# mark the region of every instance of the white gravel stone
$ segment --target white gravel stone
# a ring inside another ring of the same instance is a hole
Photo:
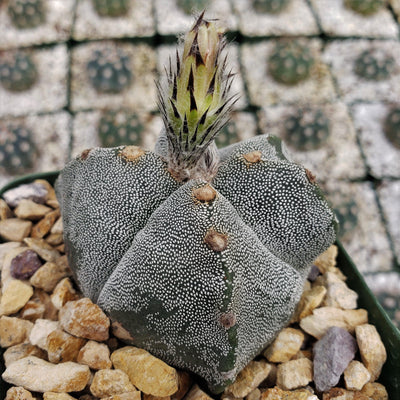
[[[45,319],[37,319],[31,331],[29,336],[29,340],[32,345],[35,345],[44,350],[47,350],[47,336],[52,332],[59,329],[59,321],[53,321]]]
[[[384,37],[389,38],[397,38],[399,31],[395,21],[387,8],[383,8],[373,15],[367,16],[363,16],[345,7],[342,0],[310,0],[319,18],[323,31],[330,36],[349,36],[372,37],[380,38]]]
[[[252,0],[233,0],[233,4],[235,12],[239,20],[239,28],[241,33],[247,36],[275,36],[315,35],[319,33],[319,28],[310,8],[305,0],[292,0],[285,10],[280,13],[276,14],[259,13],[254,10],[252,6]]]
[[[193,14],[185,14],[177,5],[175,0],[155,0],[154,8],[156,15],[157,30],[162,35],[176,35],[180,33],[188,31],[194,23]],[[231,31],[237,30],[237,20],[233,13],[229,0],[210,0],[207,5],[207,14],[206,18],[215,18],[220,21],[220,25]],[[203,10],[192,10],[197,13]]]
[[[38,76],[38,80],[29,90],[20,92],[9,92],[0,85],[0,117],[26,115],[32,113],[52,112],[61,109],[67,105],[67,88],[68,62],[68,55],[66,45],[61,44],[56,46],[46,47],[32,51],[32,57],[36,65]]]
[[[400,94],[400,68],[397,67],[389,79],[380,81],[368,80],[358,77],[354,71],[354,63],[358,56],[365,50],[376,48],[385,51],[393,57],[395,61],[395,65],[400,66],[400,42],[392,40],[361,40],[333,41],[327,44],[323,56],[324,61],[331,65],[332,73],[336,80],[339,92],[343,100],[347,103],[352,103],[356,101],[369,101],[373,102],[380,101],[398,101]]]
[[[73,38],[77,40],[132,37],[149,37],[155,35],[155,24],[152,12],[152,2],[147,0],[137,0],[130,2],[131,6],[126,15],[118,17],[105,17],[99,16],[93,6],[92,0],[82,0],[77,2],[76,13],[76,18],[73,33]]]
[[[17,29],[12,23],[8,15],[5,3],[0,9],[0,49],[6,49],[45,43],[51,43],[64,41],[68,39],[70,35],[72,26],[75,0],[52,0],[46,2],[46,18],[44,23],[32,29]]]
[[[287,106],[265,107],[259,112],[259,123],[261,132],[280,137],[284,140],[290,151],[294,160],[304,166],[316,175],[317,181],[344,180],[363,179],[366,175],[366,171],[359,147],[357,143],[356,133],[346,105],[341,102],[336,102],[329,104],[324,104],[318,107],[324,112],[330,122],[330,135],[324,144],[318,149],[306,151],[300,151],[292,146],[286,137],[285,130],[285,121],[287,117],[296,113],[297,107]]]
[[[305,42],[309,48],[316,61],[311,71],[310,77],[303,81],[291,86],[279,83],[272,78],[268,72],[268,59],[275,46],[274,40],[253,44],[245,44],[241,46],[241,52],[240,57],[243,68],[244,78],[246,82],[251,104],[262,106],[266,106],[275,105],[281,103],[302,105],[310,103],[323,103],[331,101],[335,99],[336,95],[331,74],[327,65],[322,62],[321,57],[321,50],[322,42],[317,39],[311,39]]]
[[[119,108],[123,107],[135,109],[139,112],[147,111],[156,109],[156,90],[154,82],[155,80],[156,59],[155,52],[151,47],[145,44],[137,44],[121,43],[117,44],[111,41],[102,41],[83,44],[74,48],[72,52],[71,79],[71,109],[74,111],[86,110],[94,108]],[[91,59],[93,51],[98,50],[107,49],[111,46],[116,46],[126,53],[130,57],[131,63],[131,69],[133,77],[132,84],[121,92],[116,94],[108,93],[98,93],[92,86],[88,78],[88,74],[86,66]]]

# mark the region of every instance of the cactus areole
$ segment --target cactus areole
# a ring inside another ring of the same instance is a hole
[[[191,371],[204,379],[212,392],[219,393],[232,382],[249,361],[262,351],[289,321],[302,292],[303,284],[313,260],[335,240],[337,220],[311,175],[304,167],[292,162],[283,143],[275,137],[263,135],[217,150],[213,140],[226,121],[237,96],[228,95],[233,75],[226,71],[226,61],[222,56],[225,41],[215,22],[205,21],[202,13],[186,36],[183,51],[168,68],[165,87],[159,83],[159,103],[165,126],[154,151],[147,151],[135,146],[90,149],[69,163],[60,174],[56,186],[63,216],[66,251],[77,282],[84,293],[106,311],[127,342],[145,349],[173,366]]]

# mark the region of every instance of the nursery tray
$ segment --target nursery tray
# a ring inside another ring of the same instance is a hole
[[[357,292],[359,296],[358,306],[367,310],[369,318],[369,323],[375,325],[381,337],[387,352],[387,360],[382,370],[379,380],[387,389],[389,396],[389,400],[400,400],[400,333],[394,325],[365,282],[362,276],[353,262],[339,241],[336,242],[339,251],[337,261],[338,266],[347,277],[347,283],[349,287]],[[58,175],[58,171],[45,173],[34,174],[19,178],[11,182],[0,190],[0,198],[5,191],[20,185],[31,182],[37,179],[44,179],[53,184]],[[0,379],[0,399],[4,399],[9,385]],[[0,376],[4,371],[3,354],[5,350],[0,348]]]

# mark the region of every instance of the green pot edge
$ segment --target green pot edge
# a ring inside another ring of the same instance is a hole
[[[379,380],[386,388],[388,392],[390,400],[400,400],[400,332],[394,325],[385,311],[367,285],[363,277],[350,257],[339,240],[335,243],[338,249],[337,265],[347,277],[347,283],[351,289],[355,290],[359,294],[358,306],[367,310],[368,314],[369,322],[375,325],[379,333],[386,348],[387,354],[387,360],[383,368]],[[26,175],[18,178],[10,182],[0,189],[0,197],[6,191],[22,184],[31,182],[38,179],[45,179],[53,185],[60,171],[53,171]],[[5,368],[2,355],[6,349],[0,349],[0,374],[2,374]],[[0,398],[5,398],[7,389],[1,380]]]

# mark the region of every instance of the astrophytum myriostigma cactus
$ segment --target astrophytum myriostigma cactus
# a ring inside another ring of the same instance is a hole
[[[159,85],[159,104],[165,127],[154,152],[134,146],[87,150],[66,166],[59,176],[56,188],[63,216],[66,251],[77,281],[83,292],[106,311],[127,342],[146,349],[170,364],[193,372],[203,377],[213,392],[221,392],[250,360],[263,350],[289,321],[302,292],[303,284],[313,260],[335,240],[336,219],[309,171],[291,161],[283,143],[273,136],[259,136],[218,150],[213,140],[225,124],[236,97],[228,95],[233,74],[227,73],[225,58],[221,60],[224,44],[222,32],[201,15],[185,38],[183,52],[167,70],[166,89]]]

